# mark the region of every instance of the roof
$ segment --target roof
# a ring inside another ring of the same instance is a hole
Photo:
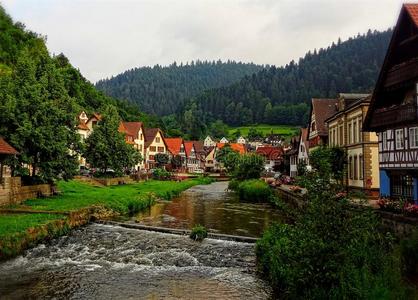
[[[370,95],[369,93],[339,93],[339,98],[343,98],[349,100],[356,100],[364,98]]]
[[[245,146],[243,144],[233,143],[227,143],[229,144],[223,143],[217,143],[216,146],[218,149],[222,149],[225,145],[229,145],[231,148],[233,150],[241,154],[244,154],[246,151]]]
[[[382,65],[372,96],[370,103],[369,109],[366,115],[363,125],[363,131],[374,130],[371,127],[371,120],[373,113],[376,108],[377,96],[381,89],[384,84],[388,70],[390,66],[390,61],[396,47],[397,37],[403,24],[401,22],[405,20],[405,16],[408,15],[412,22],[411,27],[415,25],[415,29],[418,29],[418,4],[414,3],[410,3],[406,4],[403,4],[395,27]],[[416,43],[416,38],[412,40]]]
[[[79,128],[77,129],[89,131],[90,130],[88,126],[84,122],[80,121],[77,127]]]
[[[9,144],[1,137],[0,138],[0,154],[14,155],[19,153],[18,152],[16,149],[15,149]]]
[[[139,131],[143,126],[142,122],[122,122],[124,127],[126,130],[126,132],[134,137],[137,137]]]
[[[181,147],[181,146],[183,143],[183,139],[181,138],[165,138],[165,141],[169,152],[174,155],[178,155],[180,151]]]
[[[328,135],[328,132],[325,121],[327,119],[337,112],[337,109],[338,99],[321,99],[313,98],[312,101],[311,115],[310,118],[312,118],[312,113],[316,114],[315,115],[316,126],[318,133],[318,135]]]
[[[262,146],[257,148],[256,153],[265,157],[269,159],[270,160],[276,160],[281,159],[281,158],[283,154],[283,150],[281,147],[267,146]]]
[[[148,148],[151,143],[152,143],[156,136],[159,131],[162,137],[164,142],[164,139],[162,131],[158,128],[146,128],[144,129],[145,143],[145,148]]]
[[[205,152],[204,147],[204,143],[201,141],[193,141],[194,147],[195,147],[195,151],[199,153],[204,152]]]
[[[418,27],[418,4],[408,3],[403,5],[406,10],[414,23],[416,24],[414,25]]]
[[[192,141],[184,141],[184,143],[186,155],[187,156],[189,157],[191,154],[191,152],[194,147],[194,142]],[[195,151],[196,153],[196,150]]]

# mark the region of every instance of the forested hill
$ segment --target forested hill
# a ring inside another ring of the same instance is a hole
[[[232,61],[223,62],[219,61],[207,62],[209,61],[196,61],[189,64],[178,64],[174,63],[169,66],[164,67],[157,65],[153,67],[144,67],[132,69],[109,79],[102,80],[96,83],[96,87],[106,93],[107,95],[121,99],[125,99],[135,104],[142,110],[148,113],[160,115],[166,115],[174,113],[184,104],[185,99],[195,96],[208,89],[226,86],[236,82],[243,77],[254,73],[261,70],[263,66]]]
[[[373,88],[388,45],[392,30],[381,32],[369,30],[367,34],[361,35],[343,42],[339,41],[324,49],[308,53],[296,63],[293,61],[282,67],[273,67],[263,70],[251,76],[247,76],[231,86],[206,91],[187,104],[182,113],[183,117],[193,115],[198,117],[195,122],[203,122],[207,124],[217,119],[221,119],[230,125],[238,125],[258,123],[283,124],[290,124],[301,125],[306,123],[310,98],[315,97],[335,97],[338,92],[371,92]]]

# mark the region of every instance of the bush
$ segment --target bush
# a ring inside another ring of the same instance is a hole
[[[258,202],[262,202],[269,201],[272,195],[272,191],[268,184],[262,180],[256,179],[250,179],[252,180],[247,180],[240,182],[237,186],[236,190],[238,193],[240,199],[246,201]],[[237,183],[233,183],[234,186]]]
[[[166,170],[162,168],[157,168],[153,171],[152,176],[153,178],[159,180],[166,180],[170,179],[172,174]]]
[[[196,241],[201,241],[207,237],[208,235],[207,230],[204,226],[198,225],[196,225],[192,230],[190,234],[190,238]]]
[[[406,275],[410,276],[414,276],[418,274],[418,230],[416,230],[407,238],[403,239],[400,243],[401,259]]]

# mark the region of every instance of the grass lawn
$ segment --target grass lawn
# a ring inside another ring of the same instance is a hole
[[[62,219],[66,217],[64,215],[54,214],[10,214],[8,215],[0,214],[0,240],[6,237],[25,232],[29,228],[46,224],[52,221]]]
[[[250,126],[234,127],[230,128],[228,133],[230,138],[238,129],[240,131],[243,136],[247,136],[250,128],[254,128],[258,131],[262,132],[263,135],[267,135],[271,133],[273,131],[274,134],[279,134],[287,138],[296,135],[298,132],[299,128],[294,126],[280,125],[272,125],[260,124],[258,125]]]
[[[96,187],[77,181],[59,182],[58,187],[62,194],[54,197],[41,199],[35,199],[24,202],[25,206],[36,210],[59,211],[70,211],[95,205],[101,205],[124,214],[135,211],[138,211],[149,206],[155,197],[151,197],[152,194],[160,198],[169,199],[183,191],[195,185],[200,184],[208,183],[208,179],[200,178],[186,180],[181,182],[167,181],[150,181],[132,184],[104,187]]]

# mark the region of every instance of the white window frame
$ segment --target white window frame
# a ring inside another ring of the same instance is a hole
[[[404,130],[403,128],[401,129],[396,129],[395,132],[395,149],[397,150],[401,150],[405,148],[404,134]]]
[[[418,147],[418,127],[412,127],[410,128],[409,129],[409,147],[412,149],[417,149]]]

